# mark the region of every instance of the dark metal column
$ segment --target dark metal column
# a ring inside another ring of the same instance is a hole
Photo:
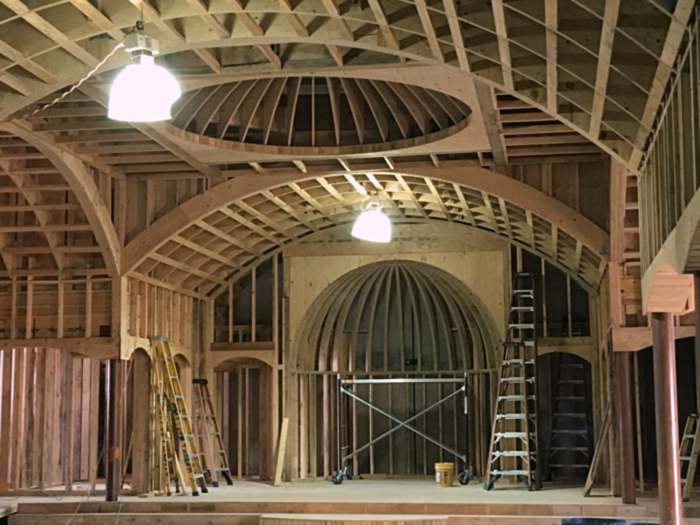
[[[632,412],[630,358],[630,352],[616,352],[618,384],[618,408],[619,416],[618,420],[620,456],[621,490],[622,504],[636,504],[634,441],[633,437],[634,431]]]
[[[121,452],[120,448],[121,424],[121,386],[120,361],[117,359],[107,360],[107,368],[105,376],[106,402],[106,424],[107,428],[106,437],[106,501],[118,501],[121,482]]]
[[[694,272],[694,278],[695,310],[695,332],[694,345],[695,367],[696,401],[695,413],[700,413],[700,272]]]
[[[658,478],[660,519],[661,525],[682,525],[683,519],[680,480],[679,440],[675,347],[673,313],[653,313],[652,318],[654,378]]]

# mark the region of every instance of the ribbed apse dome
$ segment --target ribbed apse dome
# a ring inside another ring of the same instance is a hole
[[[411,261],[387,261],[366,265],[344,275],[328,286],[312,304],[300,328],[296,344],[297,366],[302,370],[373,371],[456,371],[496,366],[495,350],[498,344],[498,336],[494,321],[484,304],[466,285],[447,272],[427,264]],[[407,365],[407,360],[413,359],[416,365]]]

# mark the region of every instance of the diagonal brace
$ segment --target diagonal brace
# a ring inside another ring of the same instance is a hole
[[[445,450],[466,463],[466,457],[448,446],[427,435],[409,424],[424,414],[439,406],[458,394],[465,391],[464,386],[442,399],[406,420],[402,421],[396,417],[389,413],[384,411],[358,396],[353,392],[341,386],[340,391],[386,417],[399,424],[376,438],[367,443],[347,456],[342,458],[342,462],[345,462],[376,443],[402,428],[405,427],[437,446]]]

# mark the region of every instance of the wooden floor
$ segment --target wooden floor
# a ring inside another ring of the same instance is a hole
[[[115,515],[119,512],[119,523],[150,523],[181,525],[216,525],[224,523],[238,525],[341,525],[346,522],[356,525],[458,525],[475,524],[560,525],[561,518],[579,516],[621,518],[633,522],[658,523],[658,505],[654,498],[640,498],[638,505],[622,505],[619,499],[601,495],[584,498],[580,487],[546,487],[540,492],[529,492],[519,485],[502,484],[490,492],[484,491],[479,483],[449,488],[437,488],[431,478],[424,479],[352,480],[337,486],[327,481],[300,482],[279,487],[253,482],[237,482],[231,487],[210,488],[209,493],[196,497],[184,495],[143,498],[128,495],[119,502],[105,503],[101,494],[86,500],[84,496],[67,496],[59,502],[47,497],[23,497],[16,501],[18,509],[10,518],[9,525],[65,525],[76,510],[76,506],[83,500],[72,524],[102,525],[115,523]],[[686,523],[700,525],[700,500],[686,505]]]

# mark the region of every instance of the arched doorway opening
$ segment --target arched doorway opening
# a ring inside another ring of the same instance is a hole
[[[264,481],[271,480],[273,473],[272,463],[274,442],[273,429],[273,390],[272,383],[274,379],[272,366],[262,360],[246,357],[227,359],[215,367],[216,381],[216,398],[220,400],[220,424],[232,477]]]
[[[540,448],[543,452],[543,476],[545,480],[564,483],[583,483],[587,477],[594,449],[592,382],[592,368],[590,362],[576,354],[565,352],[552,352],[538,356],[537,361],[540,430],[541,434]]]
[[[341,379],[461,379],[468,378],[469,428],[469,460],[477,475],[483,475],[488,449],[489,430],[498,364],[497,353],[500,339],[495,322],[484,303],[465,284],[444,270],[417,261],[395,260],[369,264],[347,273],[328,286],[314,301],[303,319],[291,347],[292,369],[288,378],[286,408],[290,421],[290,431],[297,439],[288,461],[297,461],[302,476],[329,476],[345,453],[329,445],[340,439],[342,449],[355,450],[396,426],[390,420],[356,399],[348,401],[337,387]],[[350,468],[357,475],[424,475],[432,473],[434,463],[445,461],[460,463],[448,451],[433,442],[438,441],[457,451],[464,451],[466,444],[463,399],[457,396],[434,410],[417,418],[413,424],[426,438],[402,428],[352,458]],[[350,387],[354,394],[403,421],[422,411],[459,388],[457,384],[404,384],[355,384]]]

